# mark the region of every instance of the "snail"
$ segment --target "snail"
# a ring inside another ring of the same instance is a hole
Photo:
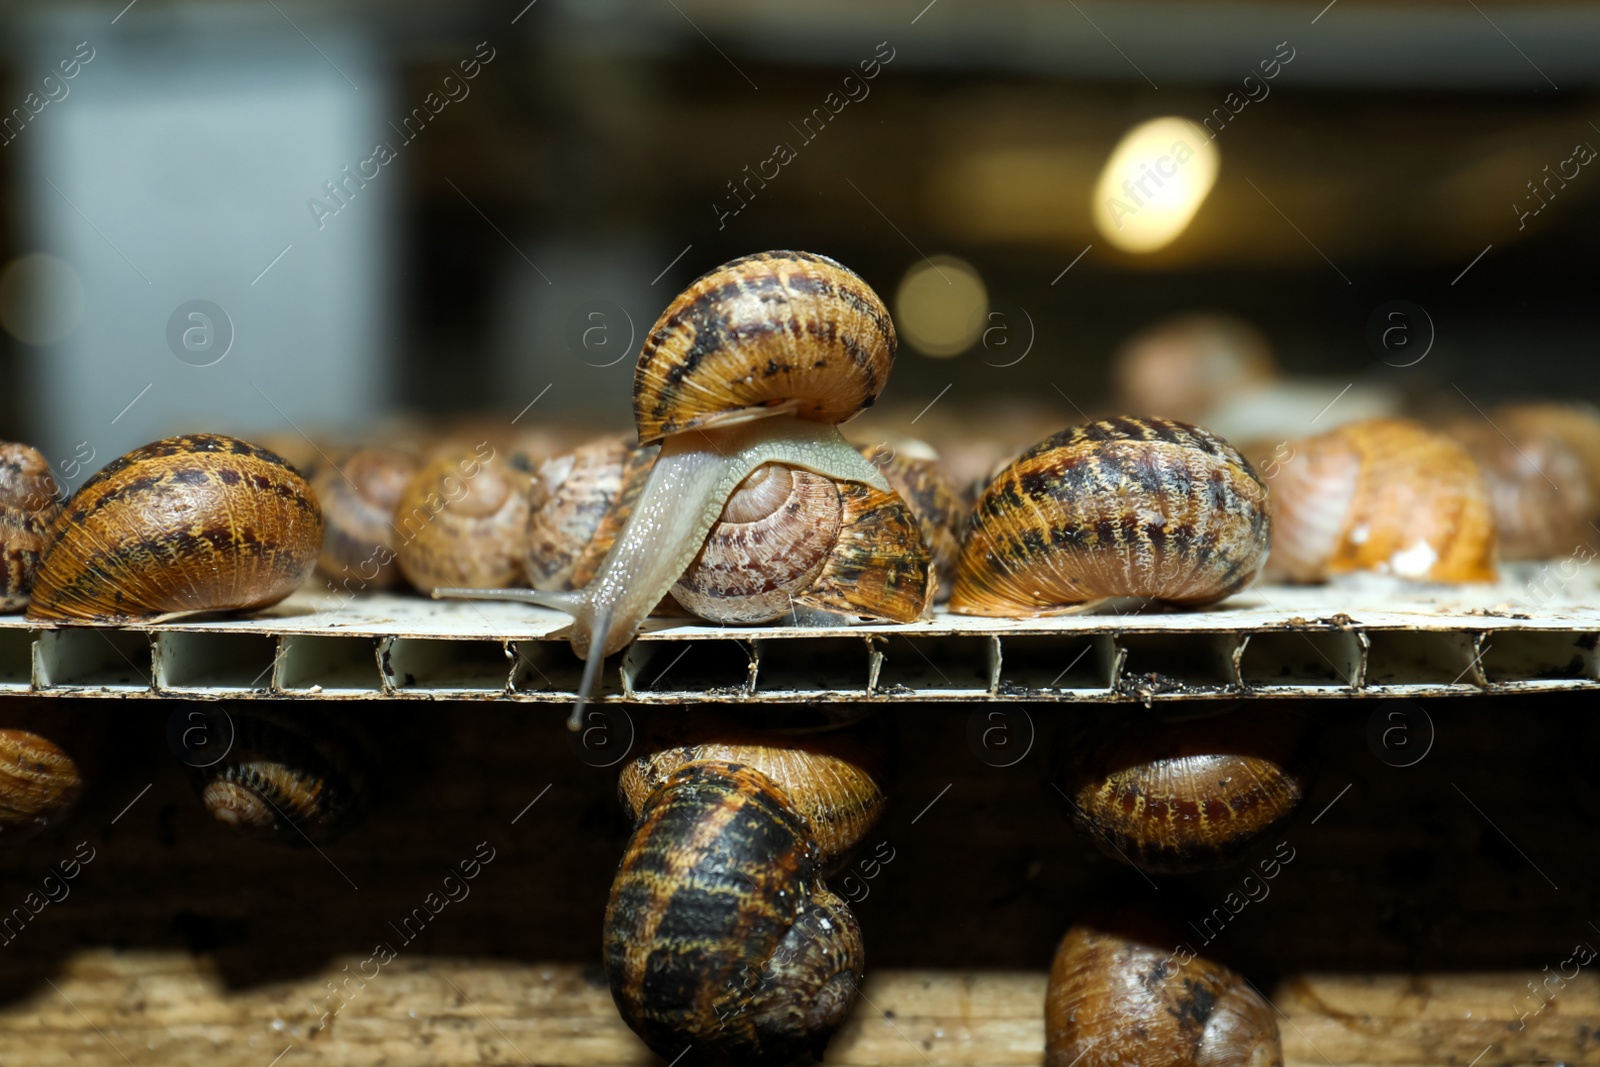
[[[1285,455],[1270,474],[1271,500],[1275,537],[1267,574],[1291,582],[1314,582],[1352,571],[1374,570],[1407,579],[1446,582],[1489,582],[1496,578],[1498,549],[1490,498],[1483,476],[1466,448],[1409,420],[1376,419],[1348,424],[1321,435],[1288,442]]]
[[[416,470],[417,462],[410,454],[394,448],[372,447],[360,449],[335,466],[325,464],[310,480],[322,506],[326,531],[316,570],[331,581],[358,582],[357,588],[385,589],[401,582],[393,546],[399,539],[395,524],[395,511],[401,494]]]
[[[1073,823],[1102,852],[1157,875],[1189,873],[1236,863],[1293,815],[1312,787],[1315,735],[1309,717],[1297,710],[1249,705],[1219,714],[1174,720],[1146,712],[1124,712],[1065,733],[1058,760],[1059,790],[1068,802]]]
[[[200,712],[198,737],[207,746],[182,753],[204,807],[218,823],[239,834],[293,846],[331,841],[349,830],[370,808],[376,791],[377,741],[362,721],[352,716],[309,715],[249,709],[231,703],[225,709]],[[224,749],[224,754],[209,763],[211,745]]]
[[[1445,427],[1445,433],[1465,447],[1484,474],[1502,557],[1508,560],[1541,560],[1573,550],[1574,545],[1585,544],[1596,534],[1590,525],[1600,513],[1600,500],[1585,460],[1561,435],[1551,431],[1534,410],[1512,408],[1491,414],[1490,421],[1466,418]]]
[[[894,329],[880,299],[860,278],[828,258],[803,252],[770,252],[734,260],[695,281],[671,303],[648,334],[635,369],[633,400],[639,443],[662,447],[610,551],[584,588],[568,591],[435,589],[434,595],[521,600],[572,614],[571,646],[587,663],[571,725],[576,726],[602,660],[631,641],[643,619],[670,591],[691,610],[717,621],[771,621],[798,605],[904,622],[920,617],[929,602],[928,555],[914,520],[883,475],[842,437],[836,426],[870,405],[885,383],[896,350]]]
[[[1283,1061],[1279,1032],[1270,1004],[1239,974],[1212,960],[1194,953],[1168,925],[1142,914],[1090,918],[1069,930],[1058,947],[1050,972],[1045,1005],[1047,1067],[1123,1067],[1281,1067]]]
[[[86,756],[92,758],[89,741],[71,719],[57,708],[34,712],[23,705],[26,698],[6,700],[0,707],[0,845],[22,842],[65,820],[76,805],[84,789]]]
[[[1111,366],[1112,389],[1116,404],[1125,410],[1146,411],[1162,417],[1189,421],[1205,419],[1218,405],[1272,382],[1277,373],[1267,339],[1250,322],[1224,315],[1193,314],[1167,319],[1127,339],[1113,356]]]
[[[823,874],[873,824],[884,800],[867,755],[850,740],[827,734],[798,740],[761,739],[736,732],[721,739],[712,734],[645,753],[623,770],[618,791],[637,822],[611,890],[604,923],[604,963],[614,999],[625,1021],[658,1055],[671,1060],[694,1048],[690,1062],[710,1064],[788,1064],[807,1053],[818,1056],[854,1004],[865,963],[860,929],[847,904],[824,885]]]
[[[585,583],[619,531],[620,523],[610,521],[620,504],[624,486],[629,486],[636,497],[660,448],[656,446],[637,446],[628,439],[630,435],[617,434],[599,438],[547,459],[535,467],[523,565],[529,584],[537,590],[568,590]]]
[[[8,611],[23,607],[28,601],[50,527],[61,510],[60,490],[48,462],[37,450],[19,443],[3,442],[0,446],[0,546],[4,567],[0,574],[0,610]]]
[[[1266,558],[1270,528],[1264,484],[1249,463],[1228,442],[1201,428],[1170,420],[1117,417],[1064,430],[1029,449],[1002,470],[981,495],[969,519],[954,582],[950,611],[972,615],[1034,617],[1084,611],[1119,597],[1139,597],[1188,607],[1218,602],[1254,581]]]
[[[936,600],[948,600],[960,543],[960,533],[967,506],[941,464],[939,455],[929,444],[910,438],[900,438],[859,449],[869,460],[882,469],[893,490],[903,499],[916,517],[923,541],[929,551],[936,582]]]
[[[471,455],[436,460],[419,469],[407,484],[395,509],[396,556],[401,573],[415,587],[424,591],[443,586],[494,589],[519,581],[529,513],[529,474],[519,457],[498,457],[493,447],[484,443]]]
[[[285,599],[310,576],[322,543],[323,523],[316,495],[304,478],[276,454],[229,436],[198,434],[164,439],[131,451],[98,471],[73,495],[51,529],[26,616],[32,622],[150,623],[211,611],[261,609]]]

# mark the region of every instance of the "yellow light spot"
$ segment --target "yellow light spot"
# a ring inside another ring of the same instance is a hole
[[[988,309],[987,293],[981,277],[971,265],[958,258],[940,255],[913,264],[902,279],[895,299],[895,320],[901,336],[913,347],[925,355],[942,358],[956,355],[971,347],[982,333]]]
[[[1096,185],[1092,207],[1096,226],[1106,240],[1127,252],[1144,253],[1156,251],[1174,241],[1188,226],[1215,183],[1219,164],[1218,148],[1203,128],[1183,118],[1163,117],[1140,124],[1127,133],[1112,152]]]

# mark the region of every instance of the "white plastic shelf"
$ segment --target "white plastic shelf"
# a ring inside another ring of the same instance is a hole
[[[1600,587],[1585,573],[1552,590],[1550,582],[1528,584],[1538,570],[1521,569],[1494,586],[1422,586],[1364,577],[1321,587],[1257,586],[1210,610],[1189,613],[1126,605],[1122,610],[1038,620],[983,619],[939,613],[915,624],[709,626],[685,617],[653,617],[635,642],[606,665],[601,695],[644,703],[792,703],[822,701],[1149,701],[1177,698],[1423,696],[1600,688]],[[248,619],[219,617],[140,627],[30,627],[21,616],[0,617],[0,694],[130,697],[361,699],[491,699],[562,703],[573,701],[583,666],[567,645],[569,620],[559,613],[515,604],[435,601],[416,595],[377,595],[351,600],[307,591]]]

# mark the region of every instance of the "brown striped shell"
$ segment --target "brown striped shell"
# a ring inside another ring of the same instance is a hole
[[[1488,488],[1481,472],[1464,446],[1408,420],[1374,419],[1344,425],[1328,433],[1288,442],[1289,453],[1279,464],[1270,482],[1275,541],[1267,573],[1277,579],[1313,583],[1344,572],[1375,571],[1406,579],[1445,582],[1488,582],[1497,575],[1498,546]]]
[[[23,698],[0,703],[0,846],[22,842],[65,820],[79,801],[85,782],[83,734],[59,707],[37,712],[24,706]]]
[[[634,496],[642,487],[650,465],[659,449],[654,446],[637,446],[629,433],[601,437],[538,463],[533,473],[531,503],[523,568],[533,589],[560,590],[574,588],[574,573],[581,560],[589,560],[585,582],[614,540],[621,521],[606,522],[615,510],[625,482],[632,475]],[[599,537],[602,525],[608,526],[602,548]]]
[[[276,454],[230,436],[199,434],[161,440],[127,453],[95,474],[72,497],[53,526],[27,614],[30,621],[128,623],[202,612],[261,609],[284,599],[310,577],[322,544],[323,522],[315,492],[300,474]]]
[[[1186,606],[1210,605],[1251,584],[1267,554],[1270,531],[1265,487],[1251,465],[1223,439],[1201,428],[1169,420],[1118,417],[1065,430],[1032,447],[1001,471],[980,497],[967,525],[949,609],[962,614],[1021,617],[1057,614],[1106,598],[1141,597]]]
[[[903,622],[919,619],[931,601],[930,561],[914,516],[899,496],[855,483],[842,483],[780,464],[766,464],[747,477],[729,499],[695,559],[673,587],[672,596],[687,610],[710,621],[745,624],[774,621],[801,606]]]
[[[908,505],[918,521],[924,543],[928,547],[936,581],[935,600],[941,602],[949,598],[960,548],[960,538],[968,506],[946,472],[937,452],[921,441],[904,438],[859,448],[863,455],[882,470],[894,490]]]
[[[412,455],[398,449],[380,446],[360,449],[334,465],[325,463],[311,479],[324,512],[325,534],[317,569],[322,576],[351,590],[388,588],[400,583],[401,577],[394,560],[394,547],[399,538],[394,521],[399,497],[419,465]]]
[[[23,607],[28,601],[49,530],[62,508],[60,489],[45,458],[35,449],[19,443],[0,442],[0,558],[0,610],[9,611]]]
[[[362,725],[345,716],[337,719],[229,706],[226,716],[233,736],[225,757],[208,766],[192,768],[191,774],[203,805],[220,824],[237,833],[294,847],[333,840],[355,825],[371,806],[376,745]]]
[[[855,274],[826,256],[796,251],[773,251],[738,258],[697,279],[668,306],[647,335],[634,375],[634,412],[640,443],[648,444],[688,430],[730,425],[779,412],[838,425],[872,404],[885,385],[898,343],[889,313],[876,293]]]
[[[694,1048],[697,1063],[749,1067],[786,1065],[807,1054],[819,1056],[855,1001],[865,960],[859,928],[847,905],[822,882],[819,849],[788,797],[767,775],[747,764],[699,759],[677,769],[645,802],[612,887],[604,921],[603,958],[614,1001],[627,1024],[665,1061]]]
[[[439,587],[497,588],[519,584],[522,577],[523,551],[529,517],[530,473],[509,457],[499,457],[491,450],[436,460],[421,468],[408,483],[395,510],[394,523],[398,535],[397,558],[402,575],[416,588],[426,591]]]
[[[1224,866],[1238,861],[1291,818],[1310,790],[1315,738],[1309,719],[1297,709],[1244,707],[1217,715],[1168,722],[1148,712],[1121,713],[1066,732],[1058,760],[1059,786],[1076,829],[1103,853],[1151,873],[1178,874]]]
[[[1061,941],[1051,968],[1046,999],[1046,1067],[1282,1067],[1283,1059],[1276,1018],[1270,1005],[1241,975],[1193,951],[1186,934],[1158,922],[1095,917],[1074,926]]]
[[[854,728],[775,734],[732,723],[723,717],[701,715],[685,719],[675,716],[645,741],[640,754],[623,765],[617,788],[625,810],[637,821],[647,801],[676,771],[698,760],[719,760],[747,765],[765,774],[784,794],[815,840],[822,865],[829,866],[862,840],[881,815],[886,799],[883,787],[883,758],[873,735]]]

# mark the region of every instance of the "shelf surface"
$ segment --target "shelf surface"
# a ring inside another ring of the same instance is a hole
[[[803,625],[713,626],[682,616],[656,616],[605,671],[602,696],[641,702],[790,703],[806,701],[1053,700],[1153,700],[1167,698],[1418,696],[1600,688],[1600,590],[1592,573],[1565,575],[1554,565],[1516,568],[1495,585],[1433,586],[1363,576],[1320,587],[1259,585],[1207,611],[1167,611],[1133,601],[1088,614],[1025,620],[974,618],[941,612],[911,625],[865,624],[830,615]],[[30,627],[20,615],[0,619],[0,693],[119,696],[489,699],[566,702],[574,698],[582,666],[567,644],[570,620],[558,612],[514,603],[437,601],[406,593],[348,598],[304,590],[272,609],[247,618],[215,617],[138,627]]]

